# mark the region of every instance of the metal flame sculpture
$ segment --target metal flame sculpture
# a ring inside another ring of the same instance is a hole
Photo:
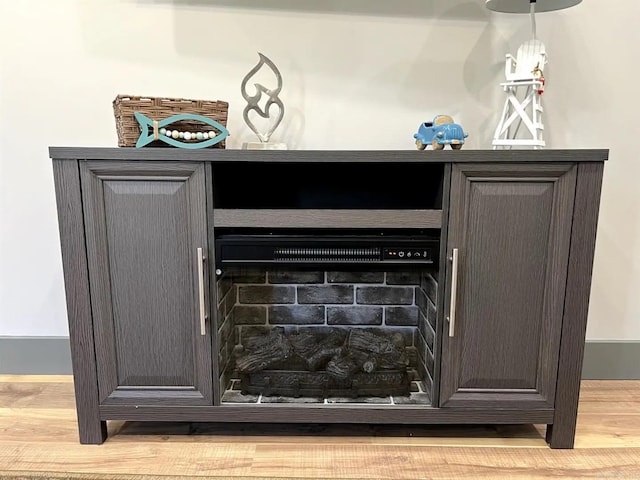
[[[270,59],[261,53],[259,53],[260,59],[258,63],[244,78],[241,85],[241,89],[242,95],[247,102],[247,106],[244,108],[243,115],[244,120],[251,130],[257,135],[261,142],[267,143],[273,133],[280,124],[284,115],[284,106],[278,95],[282,88],[282,78],[278,69]],[[277,81],[277,87],[273,89],[269,89],[258,83],[254,83],[256,90],[256,95],[248,95],[246,88],[250,80],[266,64],[273,72]],[[273,105],[277,105],[279,110],[275,120],[268,125],[266,132],[261,132],[249,118],[249,112],[253,110],[261,117],[267,119],[271,119],[270,109]],[[263,110],[259,104],[263,97],[263,93],[269,96]]]

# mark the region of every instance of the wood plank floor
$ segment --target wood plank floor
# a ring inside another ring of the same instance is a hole
[[[214,424],[109,422],[109,439],[102,446],[83,446],[78,443],[72,380],[70,376],[0,376],[0,470],[110,473],[114,474],[181,475],[218,478],[277,477],[316,479],[466,479],[507,478],[511,479],[560,478],[595,478],[640,479],[640,381],[583,381],[575,450],[550,450],[544,440],[544,426],[413,427],[273,426],[241,426],[236,428]]]

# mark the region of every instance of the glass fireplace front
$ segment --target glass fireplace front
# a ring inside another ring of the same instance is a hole
[[[435,265],[408,268],[358,267],[359,269],[324,267],[319,268],[273,267],[249,268],[227,267],[217,276],[217,341],[221,400],[222,404],[301,403],[371,403],[383,405],[432,405],[438,271]]]

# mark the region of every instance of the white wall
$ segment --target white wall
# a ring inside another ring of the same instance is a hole
[[[257,50],[266,54],[278,64],[286,83],[282,95],[288,111],[283,127],[272,139],[300,149],[413,149],[412,136],[419,123],[438,113],[449,113],[470,132],[467,149],[488,149],[503,97],[496,84],[501,80],[504,53],[515,50],[529,35],[528,17],[492,13],[484,9],[484,0],[404,0],[398,3],[379,0],[261,0],[0,0],[0,291],[0,335],[67,335],[66,315],[49,145],[90,146],[116,146],[116,139],[111,102],[118,93],[226,100],[230,102],[230,149],[252,138],[240,118],[244,103],[238,90],[242,77],[257,61]],[[588,334],[589,339],[640,340],[640,304],[633,293],[640,291],[640,201],[635,184],[640,175],[635,149],[639,100],[633,90],[640,71],[638,57],[640,4],[629,0],[588,1],[567,11],[538,15],[538,32],[550,53],[546,107],[547,142],[551,148],[611,148],[610,162],[606,166]]]

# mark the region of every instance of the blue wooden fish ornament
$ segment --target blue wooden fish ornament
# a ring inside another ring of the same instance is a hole
[[[210,147],[224,140],[230,134],[225,126],[214,120],[204,116],[192,114],[178,114],[159,121],[154,120],[139,112],[134,112],[134,116],[141,128],[141,134],[136,144],[136,148],[141,148],[155,141],[161,141],[175,147],[187,149],[198,149]],[[197,132],[182,132],[183,136],[177,138],[171,134],[176,131],[166,127],[176,122],[185,120],[197,121],[210,126],[218,132],[212,139],[207,132],[202,134],[202,139],[197,139]]]

